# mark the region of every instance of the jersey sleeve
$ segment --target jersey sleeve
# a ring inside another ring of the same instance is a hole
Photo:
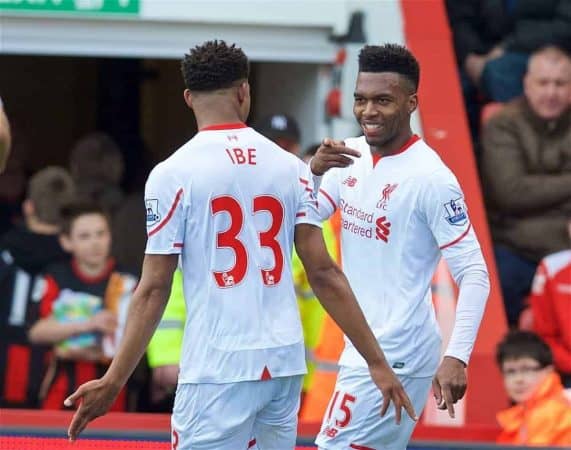
[[[184,206],[184,190],[182,185],[178,183],[175,174],[169,173],[168,168],[163,165],[158,165],[151,173],[147,181],[145,189],[145,200],[147,237],[146,254],[180,254],[184,244],[185,217]]]
[[[429,178],[420,196],[420,210],[438,245],[444,257],[450,257],[466,253],[480,248],[476,236],[469,218],[468,211],[464,199],[464,195],[455,177],[449,172],[438,172]]]
[[[318,203],[315,192],[312,176],[308,166],[301,161],[299,161],[298,172],[298,205],[296,213],[296,220],[295,224],[307,223],[321,227],[322,220],[320,217],[318,209]]]
[[[339,170],[331,169],[322,176],[320,177],[312,175],[311,176],[314,188],[314,196],[317,200],[316,207],[314,212],[315,216],[315,220],[323,221],[328,219],[334,213],[338,206],[339,198]]]

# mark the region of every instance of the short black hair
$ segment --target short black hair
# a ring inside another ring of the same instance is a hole
[[[189,53],[184,56],[181,65],[181,69],[184,81],[187,88],[192,91],[214,91],[231,87],[236,81],[247,79],[249,74],[249,64],[248,59],[242,50],[234,44],[228,45],[224,40],[215,40],[213,41],[208,41],[191,49]]]
[[[405,47],[398,44],[387,43],[381,46],[367,45],[362,48],[359,54],[359,72],[372,72],[376,73],[383,72],[391,72],[398,73],[410,82],[415,92],[418,90],[420,71],[418,62],[412,53]]]
[[[75,201],[66,205],[62,208],[61,215],[62,216],[61,231],[63,234],[70,235],[74,221],[85,215],[95,214],[104,217],[110,227],[111,223],[110,217],[105,209],[97,203],[79,201]]]
[[[497,346],[496,357],[497,364],[501,368],[502,364],[508,360],[519,359],[528,357],[537,361],[541,367],[546,367],[553,364],[553,356],[550,347],[535,333],[528,331],[515,330],[509,332]]]

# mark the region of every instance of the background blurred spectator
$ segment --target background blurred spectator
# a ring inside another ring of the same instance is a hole
[[[146,151],[139,155],[138,167],[135,178],[130,183],[132,191],[123,199],[120,206],[116,209],[112,219],[112,254],[120,265],[140,276],[147,238],[146,221],[146,211],[144,197],[144,190],[145,182],[150,171],[149,152]]]
[[[287,151],[296,155],[296,156],[300,156],[300,141],[301,137],[299,127],[294,118],[284,114],[276,114],[265,117],[255,125],[256,130],[268,138]]]
[[[571,388],[571,241],[568,249],[549,255],[542,260],[539,266],[533,282],[531,301],[531,308],[533,319],[533,328],[549,345],[553,353],[556,369],[560,372],[565,386]],[[571,240],[571,219],[568,224],[569,237]]]
[[[43,409],[63,409],[63,401],[84,382],[102,376],[119,343],[126,318],[128,304],[137,281],[135,277],[118,269],[110,255],[111,239],[109,219],[99,205],[75,204],[66,208],[60,239],[64,249],[72,255],[72,261],[50,265],[46,270],[45,282],[40,304],[41,319],[32,326],[29,332],[30,342],[54,345],[54,357],[45,377],[40,394]],[[127,401],[124,391],[115,403],[113,410],[119,411],[127,409]]]
[[[0,99],[0,173],[4,170],[8,157],[11,145],[11,136],[9,122],[4,110],[3,105],[1,98]]]
[[[144,256],[145,245],[147,238],[145,217],[146,219],[145,202],[143,196],[143,192],[134,192],[126,197],[116,211],[112,218],[112,234],[113,238],[112,249],[112,253],[117,260],[118,264],[122,265],[135,274],[140,275]]]
[[[14,144],[12,150],[9,156],[4,170],[0,175],[0,236],[22,221],[22,204],[25,198],[26,192],[27,180],[23,162],[21,159],[21,154]]]
[[[497,414],[502,431],[497,441],[506,444],[518,445],[571,446],[571,404],[565,395],[559,376],[553,369],[553,359],[549,346],[533,333],[524,331],[512,331],[499,344],[497,350],[497,363],[503,375],[505,388],[510,399],[514,402],[514,406]]]
[[[522,94],[522,79],[525,72],[528,55],[539,48],[548,44],[555,44],[567,47],[571,46],[571,2],[567,0],[447,0],[446,2],[461,79],[469,119],[473,135],[477,135],[480,97],[482,95],[489,100],[504,102]]]
[[[44,369],[45,349],[40,347],[30,347],[27,337],[28,328],[39,318],[38,301],[36,288],[41,282],[40,272],[49,264],[67,258],[60,246],[58,236],[62,205],[70,201],[74,193],[73,180],[64,168],[50,167],[40,171],[29,180],[27,196],[22,207],[25,219],[25,226],[12,229],[0,238],[0,327],[2,331],[0,346],[0,407],[36,407],[39,388]]]
[[[538,261],[548,254],[569,247],[566,227],[571,208],[571,60],[567,53],[554,47],[547,47],[534,53],[530,59],[525,81],[525,97],[513,101],[489,121],[483,132],[482,174],[487,195],[491,228],[495,246],[495,254],[509,323],[515,325],[523,305],[523,299],[528,294]]]
[[[81,139],[73,148],[70,155],[70,170],[77,187],[78,198],[83,201],[97,203],[109,213],[113,214],[124,198],[120,185],[124,169],[123,157],[120,149],[113,139],[106,134],[97,132],[88,135]]]

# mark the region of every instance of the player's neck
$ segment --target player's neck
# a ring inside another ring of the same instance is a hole
[[[228,111],[226,112],[223,111],[219,112],[207,112],[196,116],[197,125],[199,130],[209,127],[223,124],[227,124],[242,123],[243,121],[237,113],[233,111]]]
[[[399,152],[408,141],[409,141],[413,134],[411,129],[409,127],[399,134],[393,139],[385,144],[381,146],[371,146],[371,151],[380,155],[384,157],[392,155]]]

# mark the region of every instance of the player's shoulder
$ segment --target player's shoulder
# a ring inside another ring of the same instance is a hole
[[[286,161],[293,165],[297,165],[300,160],[298,157],[284,149],[274,142],[263,135],[251,127],[252,134],[251,135],[253,139],[257,141],[259,149],[266,151],[275,152],[275,157],[283,161]]]
[[[192,149],[192,143],[193,139],[192,139],[173,152],[170,156],[157,164],[155,166],[151,171],[148,180],[163,183],[176,180],[182,172],[192,167],[192,164],[189,164],[187,160],[190,156],[190,153]]]
[[[562,270],[571,265],[571,249],[566,249],[568,250],[564,250],[550,254],[543,258],[542,263],[546,270],[548,276],[551,278],[555,276]]]
[[[258,132],[252,128],[252,137],[256,142],[256,150],[267,155],[270,154],[272,163],[272,170],[276,170],[284,174],[287,174],[305,172],[307,165],[297,156],[289,152]]]
[[[427,144],[424,140],[420,139],[414,144],[414,148],[412,153],[416,161],[413,166],[417,176],[417,180],[432,184],[442,185],[453,184],[457,184],[458,182],[453,172],[442,159],[436,150]]]

